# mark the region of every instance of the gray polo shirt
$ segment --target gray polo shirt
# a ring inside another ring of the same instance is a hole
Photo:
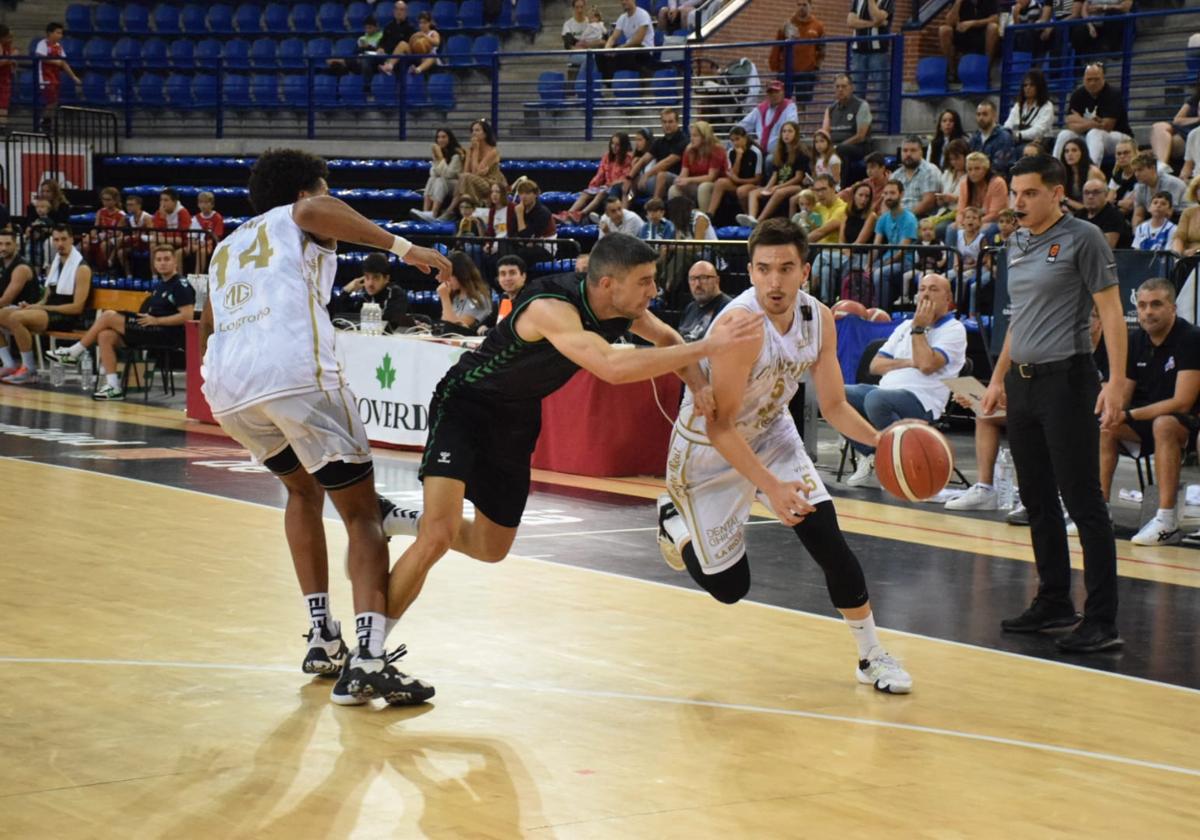
[[[1094,294],[1118,283],[1114,256],[1099,228],[1091,223],[1065,214],[1058,222],[1037,237],[1019,229],[1008,243],[1008,287],[1011,309],[1009,328],[1011,360],[1015,363],[1048,363],[1091,352],[1089,321]]]

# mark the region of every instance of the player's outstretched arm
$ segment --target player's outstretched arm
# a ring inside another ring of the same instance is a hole
[[[685,344],[684,339],[679,333],[652,313],[648,311],[631,323],[630,331],[636,335],[658,347],[669,347]],[[696,397],[709,384],[696,361],[688,365],[674,371]],[[705,412],[707,417],[712,412]]]
[[[516,332],[521,339],[528,342],[547,340],[566,357],[606,382],[619,384],[649,379],[684,367],[706,356],[712,357],[730,348],[750,342],[761,342],[762,320],[756,316],[733,320],[721,330],[715,330],[704,340],[693,343],[647,349],[624,350],[615,348],[598,335],[584,330],[577,311],[567,303],[551,299],[539,299],[530,303],[521,314],[516,325]]]
[[[433,271],[441,281],[449,280],[452,266],[446,257],[434,249],[416,246],[402,237],[395,236],[362,215],[341,200],[327,195],[302,198],[293,205],[293,219],[301,229],[319,239],[341,241],[373,247],[394,253],[407,263],[427,272]]]
[[[834,317],[826,306],[819,304],[819,311],[822,322],[821,347],[817,363],[812,367],[812,377],[817,394],[821,414],[838,432],[851,439],[872,447],[876,447],[881,433],[872,427],[846,400],[844,382],[837,356],[837,337]]]

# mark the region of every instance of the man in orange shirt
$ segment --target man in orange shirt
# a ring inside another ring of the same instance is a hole
[[[820,66],[825,56],[825,46],[821,44],[797,44],[792,46],[792,60],[793,98],[799,110],[803,111],[807,102],[811,101]],[[812,0],[797,0],[795,13],[776,34],[776,39],[781,41],[819,39],[825,37],[825,27],[812,13]],[[783,73],[785,69],[785,55],[783,46],[772,47],[769,59],[769,68],[776,73]]]

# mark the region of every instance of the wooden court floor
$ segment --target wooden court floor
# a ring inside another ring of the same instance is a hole
[[[420,601],[392,637],[410,646],[405,668],[438,686],[435,702],[419,710],[333,707],[328,685],[300,674],[304,621],[276,508],[5,457],[0,468],[10,505],[0,506],[0,590],[7,630],[0,638],[0,837],[11,838],[880,838],[1192,837],[1200,794],[1200,692],[915,636],[884,633],[889,647],[906,661],[918,684],[910,697],[883,696],[853,681],[853,647],[839,621],[745,602],[727,609],[695,591],[518,556],[492,566],[451,555],[436,568]],[[337,559],[331,579],[334,615],[350,619],[350,596]],[[328,522],[331,555],[339,559],[345,541],[337,522]]]

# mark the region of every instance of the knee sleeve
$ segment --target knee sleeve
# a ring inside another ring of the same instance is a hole
[[[863,606],[868,600],[867,587],[860,563],[847,544],[838,524],[833,502],[826,501],[816,505],[816,511],[794,526],[794,530],[804,546],[824,572],[828,591],[833,605],[840,610]]]
[[[693,580],[715,598],[725,604],[733,604],[745,597],[750,587],[750,576],[748,560],[745,554],[732,566],[716,574],[704,574],[690,541],[684,547],[682,554],[687,569]]]

